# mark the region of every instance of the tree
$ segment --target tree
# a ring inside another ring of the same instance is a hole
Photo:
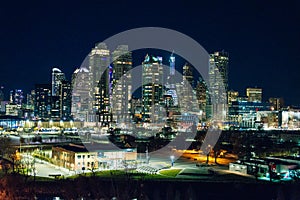
[[[219,142],[217,142],[214,147],[213,150],[214,152],[215,164],[219,164],[217,162],[217,159],[221,152],[221,148]]]
[[[15,172],[16,164],[18,163],[17,161],[21,158],[18,158],[16,148],[13,148],[12,143],[10,138],[6,137],[1,137],[0,140],[0,149],[1,157],[4,158],[5,158],[11,162],[13,172]],[[7,170],[6,171],[7,173]]]
[[[5,157],[5,156],[9,150],[11,146],[11,139],[7,137],[0,137],[0,153],[1,157]]]

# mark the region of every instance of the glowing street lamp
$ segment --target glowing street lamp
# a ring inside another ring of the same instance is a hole
[[[170,157],[171,161],[171,165],[173,168],[174,163],[174,159],[175,159],[174,155],[171,155]]]
[[[40,119],[38,122],[38,128],[41,128],[42,123]]]
[[[52,118],[49,122],[49,127],[53,127],[53,121]]]
[[[28,128],[30,128],[30,122],[28,118],[25,123],[25,127]]]
[[[60,120],[60,126],[63,127],[64,127],[64,123],[63,120]]]

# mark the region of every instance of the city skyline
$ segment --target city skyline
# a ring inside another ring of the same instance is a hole
[[[46,74],[54,66],[62,66],[61,70],[69,77],[80,64],[96,42],[102,41],[113,34],[133,28],[145,26],[153,26],[170,28],[181,32],[193,38],[202,45],[209,52],[225,50],[229,52],[230,62],[229,84],[230,88],[242,92],[247,87],[255,86],[263,88],[267,97],[283,97],[288,104],[299,104],[300,92],[297,88],[297,82],[299,51],[299,26],[295,26],[299,20],[299,2],[293,1],[282,4],[278,2],[271,3],[256,1],[247,3],[243,2],[206,2],[202,3],[177,1],[171,2],[160,2],[156,8],[161,14],[165,12],[166,16],[152,14],[150,7],[144,7],[141,3],[113,1],[115,2],[102,2],[101,7],[91,4],[83,6],[75,3],[70,4],[63,2],[58,5],[54,2],[50,3],[27,4],[20,3],[20,7],[16,8],[10,3],[5,3],[1,8],[1,20],[4,30],[1,34],[1,46],[2,64],[0,77],[1,83],[6,89],[24,88],[28,93],[35,83],[41,83],[50,78]],[[137,61],[141,63],[143,56]],[[20,71],[24,73],[14,73],[14,71]],[[31,79],[26,78],[33,75]]]
[[[300,199],[300,93],[298,80],[300,72],[299,62],[300,58],[300,1],[295,0],[279,1],[191,1],[181,0],[163,1],[111,0],[85,1],[17,1],[2,2],[0,8],[0,186],[0,199],[175,199]]]
[[[59,86],[53,86],[53,81],[55,82],[54,73],[61,74],[63,75],[57,75],[62,77],[58,79],[60,82],[60,79],[67,81],[69,80],[72,81],[74,75],[79,69],[84,68],[83,65],[80,67],[76,67],[70,75],[66,75],[66,69],[62,66],[52,66],[49,72],[42,76],[47,76],[48,81],[44,81],[40,83],[35,83],[30,87],[27,83],[21,88],[15,88],[3,87],[4,84],[1,85],[1,89],[4,93],[4,100],[9,101],[11,97],[10,93],[16,90],[22,90],[25,97],[23,102],[26,102],[26,95],[31,93],[35,89],[35,85],[40,84],[52,84],[51,94],[55,96],[53,91]],[[223,75],[225,79],[225,85],[226,91],[237,91],[240,97],[247,97],[247,88],[259,88],[262,92],[262,97],[261,101],[266,102],[273,98],[281,98],[286,106],[300,106],[300,98],[298,103],[292,104],[286,103],[286,96],[280,96],[276,94],[272,94],[270,97],[265,94],[269,92],[265,88],[259,87],[254,83],[250,85],[244,87],[240,90],[236,89],[239,88],[228,84],[230,81],[230,53],[223,50],[221,51],[217,51],[209,52],[211,57],[211,58],[215,59],[216,54],[220,54],[221,55],[225,53],[229,60],[226,65],[228,71],[222,72],[223,69],[219,69],[221,74],[225,73],[227,75]],[[169,56],[176,58],[178,62],[174,63],[174,68],[184,76],[184,69],[187,64],[191,65],[182,58],[175,53],[152,49],[147,49],[149,50],[144,50],[138,53],[130,52],[132,59],[133,63],[131,63],[133,69],[137,66],[142,65],[144,58],[148,56],[148,51],[150,56],[156,55],[162,57],[162,65],[169,66]],[[201,77],[197,73],[194,68],[194,66],[191,66],[195,74],[190,78],[194,79],[189,81],[192,86],[196,88],[197,81],[201,81]],[[111,67],[111,71],[113,68],[113,56],[111,55],[108,59],[105,64]],[[142,91],[136,90],[131,92],[131,94],[136,97],[142,97]],[[106,45],[103,43],[95,43],[94,47],[95,46],[99,45]],[[136,63],[141,57],[143,58],[141,63]],[[107,87],[113,87],[108,85],[111,83],[107,83]],[[91,56],[90,52],[87,57]],[[107,49],[108,53],[111,49]],[[139,77],[137,80],[141,81]],[[91,48],[93,52],[94,48]],[[213,61],[217,63],[219,61]],[[134,60],[135,64],[133,66]],[[60,69],[65,69],[65,71]]]

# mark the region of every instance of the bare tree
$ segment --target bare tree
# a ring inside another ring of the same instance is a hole
[[[10,162],[12,169],[13,172],[16,172],[16,168],[17,170],[20,163],[20,161],[19,163],[20,158],[17,153],[17,148],[13,146],[10,138],[6,137],[0,137],[0,153],[1,157],[5,159]],[[7,170],[6,171],[7,173]]]

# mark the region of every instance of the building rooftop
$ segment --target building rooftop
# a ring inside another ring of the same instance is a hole
[[[66,145],[61,145],[53,147],[56,148],[60,148],[64,149],[68,151],[77,152],[75,153],[84,152],[91,152],[110,151],[131,151],[135,148],[129,148],[123,149],[119,148],[111,143],[90,143],[72,144],[73,143]]]
[[[54,148],[58,148],[73,152],[77,153],[82,152],[90,152],[84,147],[86,146],[74,144],[70,144],[68,145],[55,146]]]

